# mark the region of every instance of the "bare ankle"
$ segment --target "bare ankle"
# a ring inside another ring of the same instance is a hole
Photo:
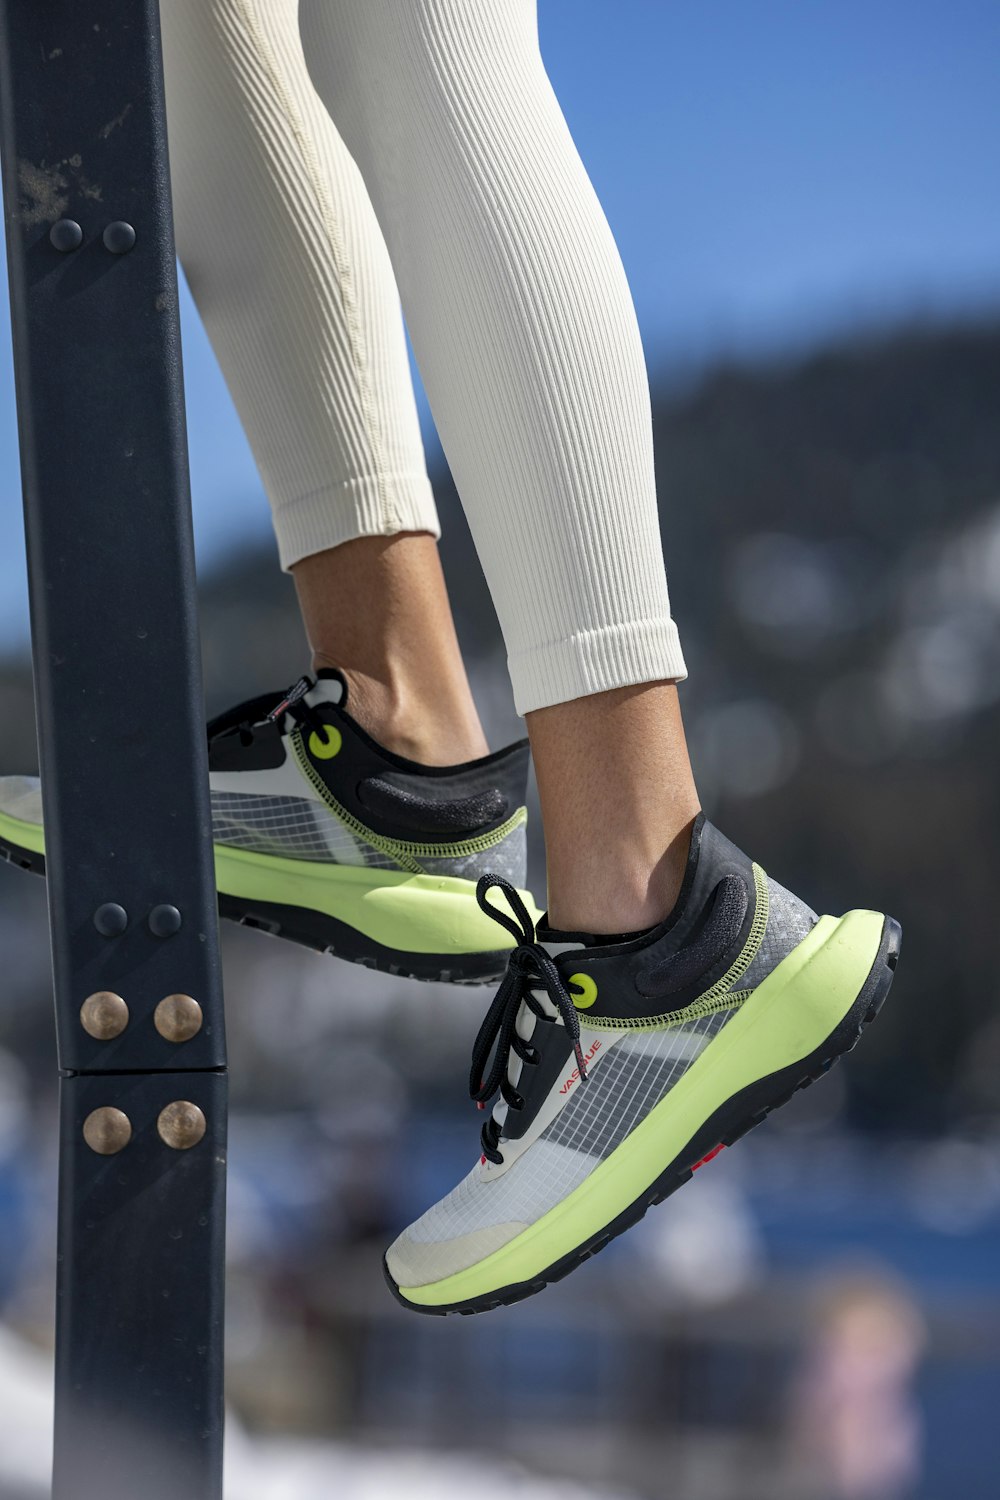
[[[460,706],[448,704],[446,693],[429,703],[397,684],[384,682],[340,665],[321,652],[316,652],[313,659],[314,670],[335,667],[342,672],[348,683],[347,712],[384,749],[423,765],[440,766],[459,764],[489,754],[489,748],[476,715],[463,714]]]
[[[600,933],[636,930],[660,922],[674,906],[683,881],[692,825],[700,807],[687,753],[676,684],[660,681],[617,688],[535,710],[526,716],[533,751],[545,833],[551,925]]]
[[[549,925],[559,930],[606,934],[644,930],[659,923],[669,915],[678,900],[686,869],[695,814],[688,818],[660,855],[644,856],[639,849],[595,851],[594,858],[579,860],[574,868],[556,874],[549,882]]]
[[[426,533],[400,533],[389,536],[363,536],[303,559],[292,569],[315,666],[335,666],[346,674],[350,686],[348,711],[379,743],[398,754],[427,765],[452,765],[488,753],[461,657],[435,539]]]

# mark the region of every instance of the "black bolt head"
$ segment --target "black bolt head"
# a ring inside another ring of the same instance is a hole
[[[80,224],[71,219],[65,218],[54,223],[51,228],[49,234],[50,241],[54,248],[63,253],[67,253],[77,249],[83,242],[83,232]]]
[[[128,916],[126,911],[119,903],[109,902],[101,905],[94,913],[93,920],[96,929],[102,936],[111,937],[120,935],[126,930],[128,923]]]
[[[176,934],[182,926],[182,917],[180,912],[175,906],[168,904],[159,904],[151,910],[147,919],[150,931],[157,937],[167,937]]]
[[[105,247],[114,254],[124,254],[132,249],[136,241],[136,233],[133,227],[125,221],[113,221],[106,226],[102,236]]]

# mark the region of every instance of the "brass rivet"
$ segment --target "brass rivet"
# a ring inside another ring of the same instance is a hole
[[[122,1034],[129,1022],[129,1009],[123,998],[113,992],[101,991],[88,996],[81,1007],[80,1020],[83,1028],[92,1038],[103,1041],[111,1040]]]
[[[176,1101],[166,1106],[160,1113],[157,1122],[158,1133],[166,1145],[176,1150],[187,1150],[197,1145],[205,1135],[207,1124],[204,1114],[198,1106],[188,1101]]]
[[[130,1141],[132,1134],[131,1124],[127,1116],[119,1109],[112,1107],[100,1107],[89,1114],[83,1125],[83,1133],[86,1143],[95,1153],[106,1156],[115,1154],[123,1149]]]
[[[154,1011],[154,1024],[161,1037],[173,1043],[181,1043],[189,1040],[200,1032],[203,1019],[202,1009],[194,998],[185,994],[173,994],[163,998]]]

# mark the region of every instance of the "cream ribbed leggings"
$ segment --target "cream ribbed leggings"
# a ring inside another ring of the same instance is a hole
[[[504,634],[517,710],[523,712],[613,687],[685,674],[676,628],[670,617],[655,498],[648,384],[635,314],[616,247],[549,83],[538,50],[536,0],[301,0],[161,0],[177,242],[184,271],[241,417],[272,506],[282,566],[360,535],[416,530],[439,535],[409,377],[400,300],[440,437],[468,517]]]

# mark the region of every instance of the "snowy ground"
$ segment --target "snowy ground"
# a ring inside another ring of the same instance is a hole
[[[332,1493],[340,1500],[396,1500],[405,1493],[407,1500],[466,1500],[471,1492],[480,1500],[622,1500],[610,1491],[585,1488],[575,1484],[539,1480],[498,1464],[492,1456],[487,1463],[415,1452],[387,1454],[329,1443],[251,1439],[231,1418],[227,1429],[226,1500],[328,1500]],[[0,1325],[0,1500],[49,1500],[52,1415],[51,1362]]]

